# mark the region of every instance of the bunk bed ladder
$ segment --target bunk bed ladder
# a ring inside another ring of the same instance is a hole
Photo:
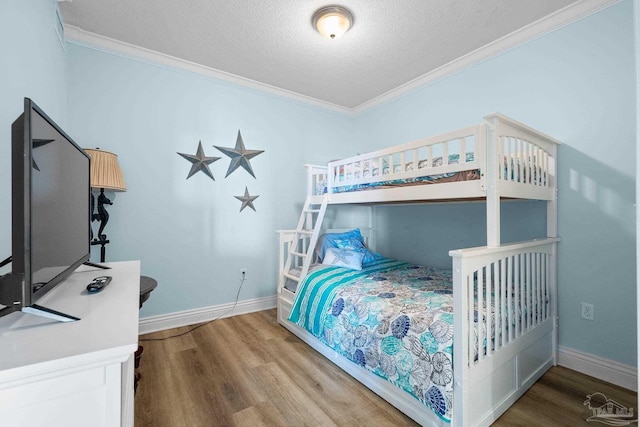
[[[284,269],[284,279],[290,279],[299,283],[306,275],[313,259],[315,246],[318,239],[327,205],[327,197],[325,196],[320,203],[313,203],[311,197],[307,197],[295,232],[295,236],[293,241],[290,245]],[[299,274],[292,273],[295,269],[300,269]]]

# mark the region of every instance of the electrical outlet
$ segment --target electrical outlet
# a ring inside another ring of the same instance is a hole
[[[583,302],[581,306],[581,317],[588,320],[594,320],[594,306],[593,304],[585,303]]]
[[[241,280],[245,280],[246,279],[247,269],[245,268],[241,268],[240,271],[240,278]]]

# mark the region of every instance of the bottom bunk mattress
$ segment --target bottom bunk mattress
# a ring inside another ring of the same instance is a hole
[[[323,266],[310,273],[298,287],[289,320],[307,330],[332,349],[362,367],[394,384],[428,406],[444,421],[450,422],[452,416],[453,396],[453,305],[451,272],[389,259],[380,259],[366,265],[361,271],[332,266]]]

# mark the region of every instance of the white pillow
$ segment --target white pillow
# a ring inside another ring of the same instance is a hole
[[[345,249],[331,248],[327,248],[322,263],[326,265],[330,265],[347,268],[355,270],[362,270],[362,262],[365,255],[361,252]]]

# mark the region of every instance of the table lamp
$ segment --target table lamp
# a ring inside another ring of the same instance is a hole
[[[109,218],[105,205],[112,205],[113,203],[104,195],[104,190],[119,191],[126,191],[126,185],[124,181],[123,175],[118,163],[116,154],[95,148],[97,149],[84,149],[91,159],[90,181],[92,190],[101,190],[98,198],[97,213],[94,213],[95,203],[95,199],[92,191],[91,198],[91,221],[98,221],[100,224],[97,237],[93,236],[93,229],[91,232],[91,245],[101,244],[101,258],[100,262],[105,262],[105,245],[109,242],[104,231]]]

